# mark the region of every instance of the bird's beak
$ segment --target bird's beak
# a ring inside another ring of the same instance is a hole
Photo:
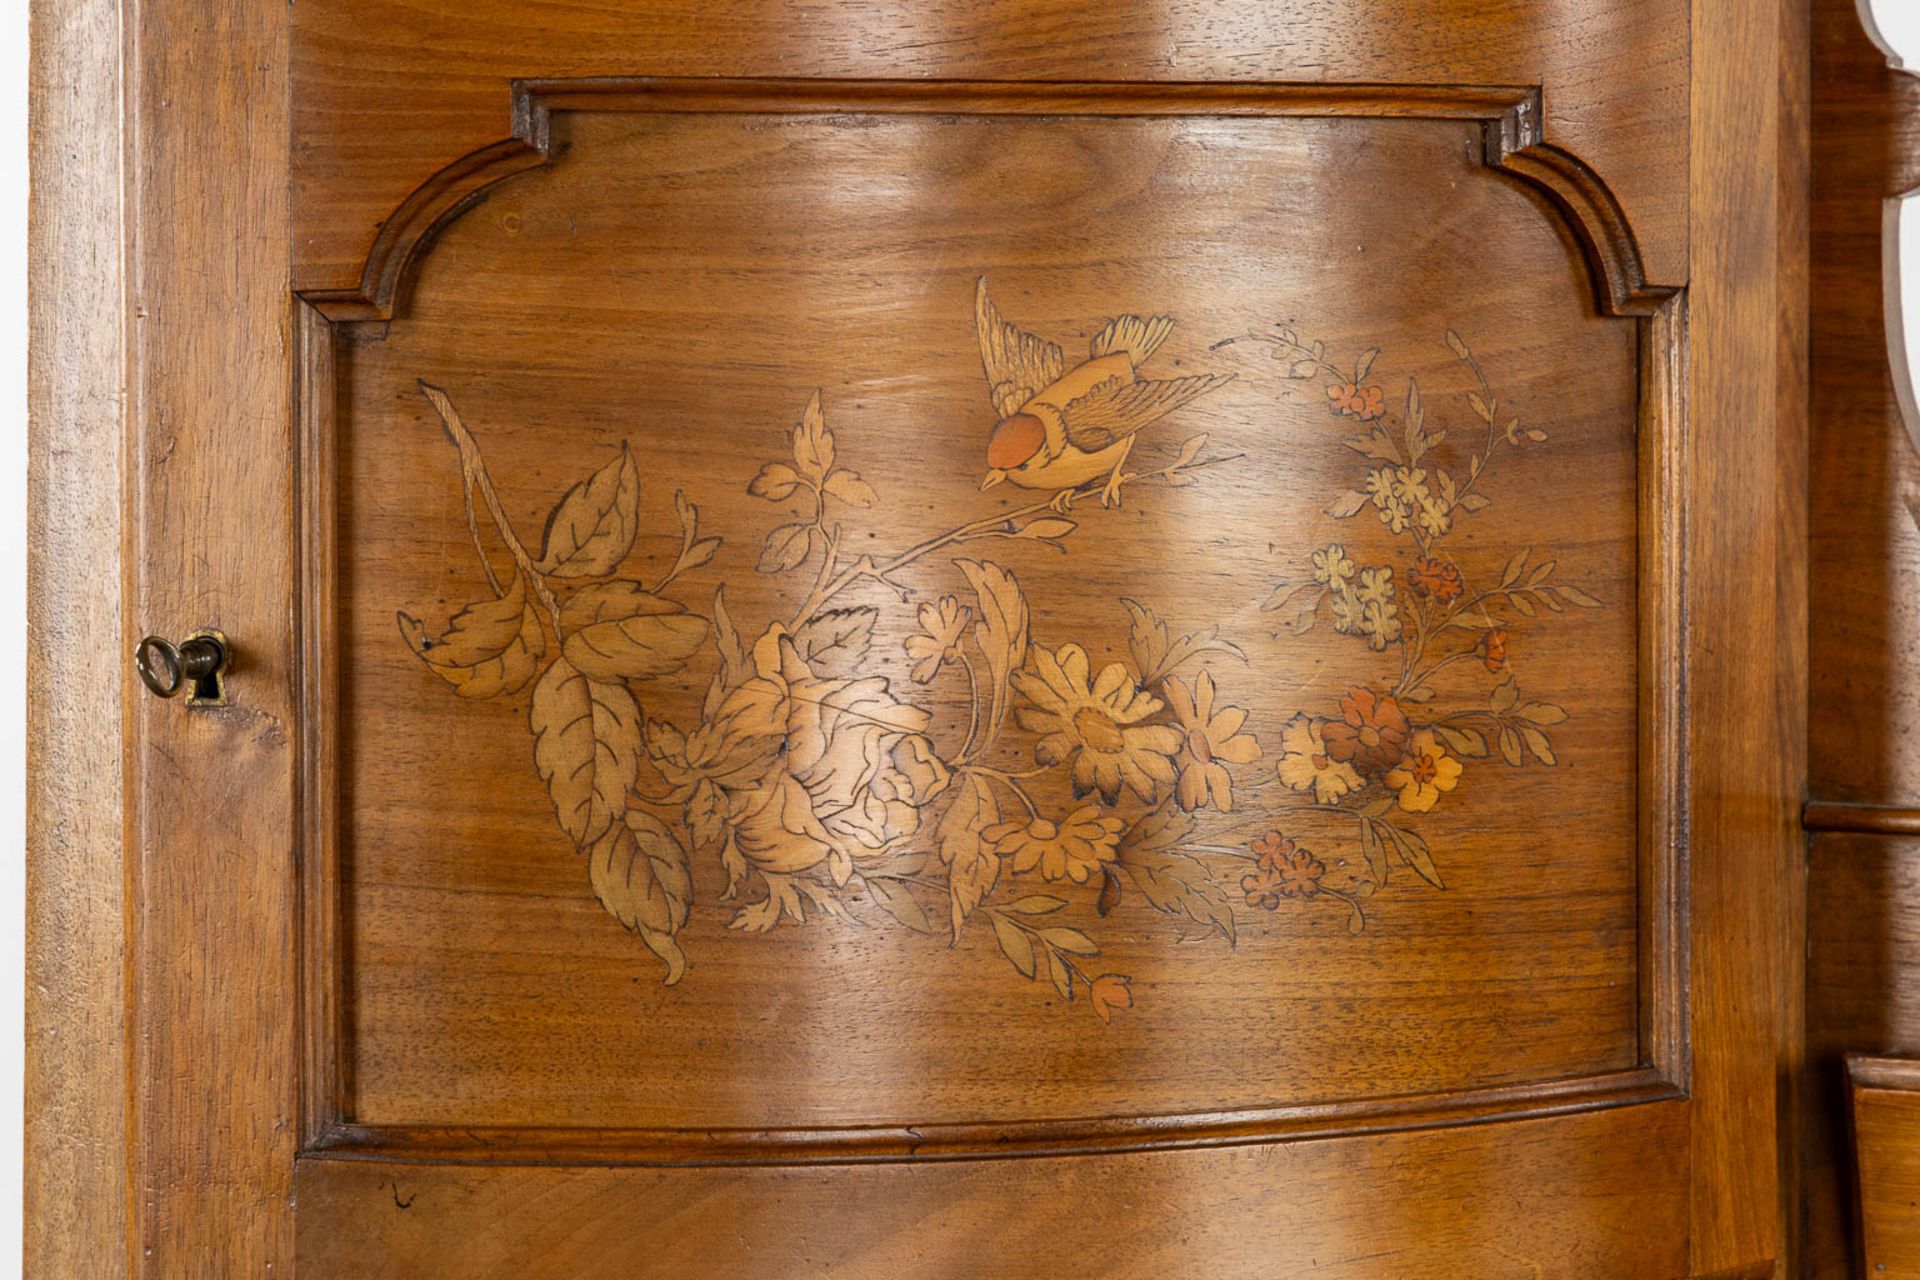
[[[983,491],[998,485],[1006,479],[1007,473],[1004,469],[994,468],[988,470],[980,485],[980,489]]]

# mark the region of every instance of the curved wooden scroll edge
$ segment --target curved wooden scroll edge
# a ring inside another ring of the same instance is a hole
[[[1206,114],[1481,120],[1486,128],[1486,164],[1540,193],[1568,224],[1585,251],[1600,309],[1615,316],[1649,316],[1676,290],[1647,283],[1641,251],[1622,204],[1589,164],[1541,137],[1542,96],[1538,87],[1405,85],[1022,83],[935,81],[687,81],[641,80],[521,81],[514,83],[512,136],[471,152],[445,166],[409,195],[380,227],[355,287],[301,291],[302,297],[332,322],[390,320],[411,267],[435,234],[483,199],[491,186],[544,164],[551,158],[550,115],[554,109],[741,111],[755,104],[772,111],[821,110],[1028,115]]]
[[[510,137],[477,149],[449,163],[411,193],[381,225],[355,287],[301,290],[299,296],[331,322],[390,321],[410,268],[436,234],[481,201],[491,187],[511,177],[546,164],[551,154],[548,110],[534,96],[516,84],[513,101],[513,125]]]
[[[1540,109],[1523,104],[1488,126],[1487,159],[1489,166],[1540,193],[1558,213],[1580,243],[1593,278],[1596,304],[1608,316],[1652,317],[1677,291],[1676,287],[1652,284],[1647,279],[1642,252],[1626,211],[1608,185],[1591,166],[1570,151],[1544,140],[1540,134]]]

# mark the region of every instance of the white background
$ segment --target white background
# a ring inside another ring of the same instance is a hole
[[[20,1242],[24,935],[25,547],[26,222],[27,16],[25,3],[0,3],[0,247],[0,435],[0,512],[5,512],[5,536],[0,544],[0,694],[0,903],[12,903],[10,927],[0,925],[0,975],[13,975],[0,983],[0,1028],[13,1028],[12,1034],[0,1033],[0,1276],[19,1276]],[[1920,69],[1920,0],[1871,0],[1883,38],[1911,68]],[[1914,199],[1904,212],[1905,294],[1912,302],[1906,314],[1920,316],[1920,199]],[[1920,324],[1909,325],[1910,367],[1920,369]]]

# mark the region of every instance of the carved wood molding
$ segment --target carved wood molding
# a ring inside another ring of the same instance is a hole
[[[1561,1115],[1679,1099],[1685,1093],[1650,1067],[1630,1071],[1449,1094],[1286,1106],[1193,1115],[1095,1117],[1028,1122],[757,1129],[619,1129],[333,1124],[310,1136],[302,1157],[483,1164],[694,1165],[854,1164],[1122,1153],[1321,1139]]]
[[[355,288],[304,291],[301,296],[334,322],[391,320],[413,264],[434,235],[481,200],[492,186],[552,160],[551,118],[555,111],[700,114],[861,114],[1073,117],[1204,116],[1296,118],[1331,117],[1480,121],[1485,126],[1484,159],[1488,167],[1540,193],[1574,233],[1588,261],[1600,310],[1615,316],[1650,316],[1675,289],[1648,283],[1637,239],[1617,198],[1590,165],[1542,138],[1542,91],[1536,86],[1470,86],[867,80],[623,78],[515,81],[511,137],[477,149],[442,169],[405,200],[381,226]]]
[[[303,1158],[514,1164],[661,1165],[842,1164],[1121,1152],[1248,1145],[1545,1117],[1685,1098],[1688,1084],[1684,848],[1685,842],[1684,475],[1685,295],[1647,282],[1633,229],[1603,180],[1576,156],[1540,140],[1541,91],[1526,87],[1042,84],[962,82],[617,79],[517,83],[512,137],[472,152],[416,191],[384,225],[355,290],[302,292],[298,400],[301,421],[303,869]],[[1639,331],[1639,687],[1639,710],[1640,1066],[1610,1073],[1413,1096],[1349,1099],[1205,1113],[1061,1118],[1020,1122],[763,1129],[536,1128],[359,1123],[353,1114],[350,1053],[343,1034],[340,862],[335,772],[338,647],[333,633],[334,589],[335,326],[392,320],[413,267],[437,233],[485,198],[491,186],[551,160],[553,111],[921,115],[1330,117],[1481,122],[1486,165],[1539,194],[1582,245],[1601,313],[1634,319]]]
[[[1801,825],[1809,832],[1874,834],[1896,836],[1920,836],[1920,807],[1813,801],[1804,806]]]

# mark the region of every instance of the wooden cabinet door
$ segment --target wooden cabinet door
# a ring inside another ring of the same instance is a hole
[[[1785,1259],[1777,1115],[1795,1018],[1791,823],[1799,786],[1801,14],[1728,0],[1534,3],[782,3],[145,0],[128,10],[127,619],[141,633],[216,628],[232,643],[219,706],[126,696],[130,1270],[142,1276],[1352,1276],[1761,1277]]]

